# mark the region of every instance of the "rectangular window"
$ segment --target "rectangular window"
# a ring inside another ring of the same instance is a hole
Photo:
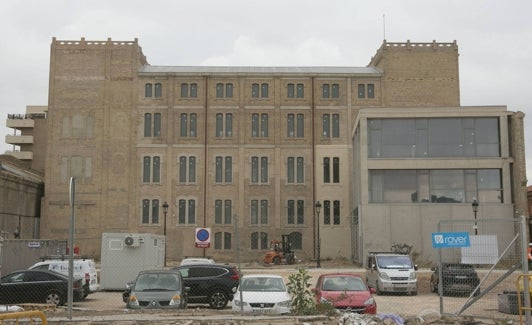
[[[226,156],[225,159],[225,182],[228,183],[232,183],[232,157],[230,156]]]
[[[259,98],[259,84],[255,83],[253,84],[252,85],[252,98]]]
[[[268,224],[268,201],[266,200],[261,200],[260,220],[260,222],[263,226],[264,225]]]
[[[186,200],[182,199],[179,200],[178,209],[178,223],[181,224],[186,224],[186,209],[187,205],[186,204]]]
[[[180,224],[184,224],[195,225],[196,223],[196,201],[193,199],[189,199],[188,201],[184,199],[180,199],[178,205],[178,223]]]
[[[290,137],[295,137],[295,119],[294,114],[288,114],[287,117],[287,136]]]
[[[258,208],[259,201],[257,200],[251,200],[251,205],[250,218],[251,225],[258,225],[258,216],[259,206]]]
[[[251,200],[251,220],[250,220],[252,225],[267,225],[268,223],[268,200]]]
[[[232,204],[231,200],[225,200],[224,205],[224,223],[227,224],[231,224],[232,220]]]
[[[297,157],[297,183],[301,184],[304,183],[304,158],[302,157]]]
[[[187,172],[186,174],[187,168],[187,158],[186,156],[182,156],[180,157],[179,158],[179,182],[182,183],[186,183],[187,181]]]
[[[300,83],[298,84],[297,85],[297,98],[304,98],[304,85]]]
[[[161,135],[161,114],[159,113],[155,113],[154,115],[154,119],[153,136],[156,137],[160,137]]]
[[[500,136],[499,121],[497,117],[489,117],[487,118],[420,118],[408,119],[404,118],[388,119],[368,119],[368,158],[399,158],[403,157],[412,158],[443,157],[500,157]]]
[[[197,129],[197,114],[193,113],[191,114],[190,115],[190,137],[196,137],[197,133],[196,131]]]
[[[184,98],[188,98],[188,90],[189,88],[187,83],[182,83],[181,86],[181,97]]]
[[[142,224],[159,224],[159,200],[157,199],[150,200],[148,199],[143,199],[142,202],[142,221],[141,219]]]
[[[222,200],[217,199],[216,201],[215,199],[215,214],[214,212],[215,218],[215,224],[222,224]]]
[[[337,157],[333,157],[333,183],[339,183],[340,181],[340,159]]]
[[[365,96],[366,93],[365,84],[358,84],[358,97],[359,99],[363,99],[367,96]]]
[[[258,157],[251,157],[251,182],[254,183],[258,183],[259,167],[259,162]]]
[[[260,157],[260,162],[259,161],[259,157],[253,156],[255,157],[251,157],[251,182],[254,183],[258,183],[259,181],[259,175],[260,177],[260,182],[263,183],[268,183],[269,179],[268,178],[268,157]]]
[[[330,97],[335,98],[339,98],[339,84],[332,84],[332,90],[331,94],[332,96]]]
[[[215,182],[218,183],[222,183],[223,179],[223,172],[222,174],[223,166],[223,157],[219,156],[218,156],[216,157],[215,158]]]
[[[151,157],[144,157],[143,160],[143,182],[145,183],[149,183],[151,178]]]
[[[262,114],[261,115],[261,137],[268,137],[268,114],[264,113]]]
[[[231,83],[227,83],[226,86],[226,98],[232,98],[233,96],[233,84]]]
[[[294,183],[295,175],[295,166],[294,157],[288,157],[287,162],[287,182],[290,183]]]
[[[323,84],[322,87],[322,98],[326,99],[329,98],[330,98],[330,85],[328,84]]]
[[[223,114],[219,113],[217,113],[216,116],[216,137],[222,137],[223,135]]]
[[[231,241],[232,237],[231,233],[225,232],[216,232],[214,235],[214,249],[219,250],[223,249],[224,250],[231,250]]]
[[[226,121],[225,130],[225,136],[228,137],[232,137],[233,132],[232,131],[232,126],[233,118],[232,120],[233,115],[231,113],[227,113],[225,117],[225,123]]]
[[[472,202],[476,197],[480,202],[502,203],[502,192],[501,173],[500,169],[442,169],[438,170],[371,170],[369,176],[370,203],[461,203]]]
[[[146,83],[145,86],[145,97],[147,98],[152,97],[152,84],[150,83]]]
[[[330,115],[328,114],[323,114],[322,119],[323,137],[328,138],[330,135]]]
[[[374,84],[368,84],[367,87],[367,96],[369,99],[373,99],[375,97],[374,90]]]
[[[339,120],[340,122],[339,114],[332,114],[332,137],[335,138],[339,138],[340,136],[340,125]]]
[[[196,182],[196,157],[189,157],[189,177],[188,181],[191,182]]]
[[[334,225],[339,225],[340,223],[340,201],[336,200],[333,203],[333,221]]]
[[[295,224],[295,201],[293,200],[288,200],[287,213],[287,223],[290,224]]]
[[[152,117],[151,113],[145,113],[144,118],[144,137],[151,137],[152,123]]]
[[[261,157],[261,182],[264,183],[268,183],[268,158],[266,157]]]
[[[195,224],[195,214],[196,216],[195,207],[195,200],[188,200],[188,224]]]
[[[304,200],[298,200],[297,203],[297,224],[304,224]]]
[[[268,92],[269,90],[269,85],[267,83],[263,83],[262,85],[261,83],[261,98],[268,98],[269,96]]]
[[[157,98],[161,98],[162,96],[162,84],[160,83],[156,83],[155,86],[155,97]]]
[[[253,250],[261,249],[264,250],[269,248],[268,245],[268,234],[264,232],[252,232],[250,236],[250,241],[251,247],[249,247]]]
[[[287,97],[290,98],[294,98],[295,96],[295,91],[294,84],[290,83],[287,86]]]
[[[218,83],[216,86],[216,97],[219,98],[223,98],[224,87],[223,83]]]
[[[197,98],[197,94],[198,88],[196,83],[191,83],[190,86],[190,97],[193,98]]]
[[[328,157],[324,157],[323,160],[323,182],[326,183],[330,183],[330,158]]]
[[[304,114],[297,114],[297,131],[296,135],[299,139],[300,138],[304,137]]]
[[[258,137],[259,135],[259,114],[255,113],[251,116],[252,135],[252,137]]]
[[[180,136],[183,137],[187,137],[188,135],[188,114],[184,113],[181,113],[180,118]]]
[[[327,225],[330,225],[331,221],[331,205],[329,200],[325,200],[323,206],[323,223]]]

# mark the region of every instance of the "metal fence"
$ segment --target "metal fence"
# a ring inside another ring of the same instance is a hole
[[[462,220],[456,220],[440,221],[437,233],[467,234],[469,238],[469,243],[455,242],[444,248],[438,248],[439,262],[433,277],[439,280],[431,282],[431,289],[440,295],[440,312],[445,315],[515,319],[518,312],[516,279],[519,274],[528,273],[528,263],[526,257],[526,249],[528,245],[526,235],[524,218],[516,219],[500,218],[502,219]]]

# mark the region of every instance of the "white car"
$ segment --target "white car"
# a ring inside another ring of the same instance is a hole
[[[242,311],[246,313],[271,314],[289,314],[291,311],[291,298],[286,285],[282,277],[278,275],[256,274],[258,275],[244,275],[241,280],[240,284],[235,293],[232,302],[232,310],[236,312]]]
[[[100,287],[98,275],[95,263],[92,258],[86,258],[74,257],[74,270],[73,272],[74,278],[80,278],[84,280],[85,296],[92,293],[99,291]],[[69,268],[69,263],[68,259],[56,258],[58,259],[47,259],[41,262],[38,262],[28,268],[31,269],[48,270],[63,274],[67,276],[69,275],[68,266]]]
[[[215,262],[212,258],[202,257],[187,257],[182,260],[180,264],[181,266],[186,265],[209,264],[215,264]]]

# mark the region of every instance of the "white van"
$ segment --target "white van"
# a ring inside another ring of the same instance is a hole
[[[382,252],[368,252],[366,268],[366,282],[369,287],[374,288],[379,295],[385,292],[399,292],[408,293],[412,295],[417,295],[417,276],[416,278],[417,265],[414,265],[409,255],[405,254]]]
[[[91,293],[98,291],[100,287],[95,263],[93,259],[89,258],[84,258],[74,257],[74,270],[73,274],[74,278],[80,278],[85,279],[85,296]],[[46,259],[29,267],[29,269],[37,269],[48,270],[63,274],[68,276],[69,271],[68,270],[69,263],[68,259],[56,258],[51,259]]]

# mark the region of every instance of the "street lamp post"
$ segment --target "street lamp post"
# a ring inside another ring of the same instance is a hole
[[[475,198],[472,203],[472,207],[474,215],[474,230],[476,236],[478,233],[477,219],[477,215],[479,204],[477,200]]]
[[[166,254],[167,246],[167,241],[166,237],[167,231],[167,215],[169,204],[165,201],[162,206],[163,210],[164,219],[163,224],[163,234],[165,238],[164,239],[164,267],[166,267],[166,258],[167,252]]]
[[[321,261],[320,254],[321,246],[320,248],[321,243],[320,238],[320,223],[319,216],[322,204],[321,206],[321,204],[318,200],[315,204],[315,208],[317,216],[317,264],[317,268],[321,268]]]

